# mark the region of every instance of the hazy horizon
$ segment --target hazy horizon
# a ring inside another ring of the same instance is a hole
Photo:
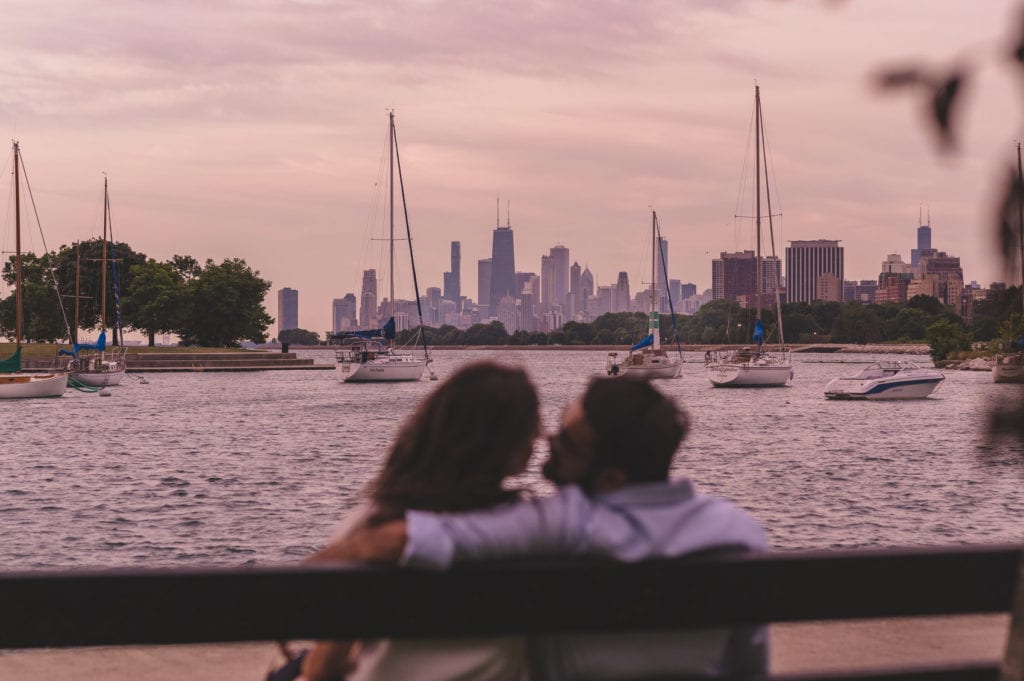
[[[934,247],[960,257],[966,281],[1007,281],[991,232],[994,201],[1020,129],[1019,86],[1002,60],[1020,20],[1017,3],[854,0],[840,3],[726,1],[549,3],[401,2],[237,1],[212,5],[186,0],[154,6],[125,2],[49,2],[46,8],[19,0],[5,5],[6,39],[0,46],[0,118],[21,145],[49,247],[99,236],[103,173],[109,177],[115,236],[157,260],[184,253],[202,260],[241,257],[273,283],[265,307],[276,318],[278,288],[299,290],[299,326],[320,332],[330,328],[332,299],[359,292],[362,270],[382,265],[370,247],[371,232],[381,228],[371,201],[384,147],[388,107],[395,110],[421,290],[442,284],[451,240],[462,241],[462,294],[476,299],[476,260],[489,256],[497,192],[501,195],[501,223],[510,200],[518,270],[540,272],[540,256],[559,243],[603,285],[627,270],[633,291],[643,282],[651,206],[657,210],[670,248],[670,276],[709,289],[712,257],[752,246],[749,230],[734,220],[756,79],[760,86],[783,218],[775,243],[781,257],[789,240],[836,239],[843,243],[847,279],[875,278],[887,253],[908,255],[915,242],[919,205],[930,211]],[[960,153],[938,155],[916,98],[875,91],[870,77],[884,67],[917,62],[945,66],[957,59],[984,66],[963,101]],[[8,207],[0,247],[13,251],[13,228]],[[411,279],[402,272],[398,297],[411,298]],[[41,251],[38,234],[26,234],[23,248]]]

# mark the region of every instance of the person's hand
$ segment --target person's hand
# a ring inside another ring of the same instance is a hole
[[[294,681],[342,681],[347,674],[355,670],[362,645],[357,641],[318,641],[306,654],[301,667],[301,675]]]
[[[344,562],[397,563],[401,557],[407,540],[406,524],[403,519],[371,527],[361,527],[351,532],[343,539],[333,543],[305,559],[305,563]]]

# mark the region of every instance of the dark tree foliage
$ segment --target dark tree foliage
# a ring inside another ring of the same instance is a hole
[[[161,263],[149,258],[144,264],[133,265],[130,271],[131,276],[127,299],[130,303],[126,321],[134,328],[147,334],[149,347],[155,346],[155,334],[174,332],[184,324],[188,310],[189,298],[185,280],[177,268],[170,263]]]
[[[199,275],[187,283],[188,300],[187,305],[188,312],[184,323],[179,332],[183,344],[213,347],[238,347],[243,339],[263,343],[267,337],[267,328],[273,320],[264,310],[262,302],[271,285],[270,282],[259,277],[259,272],[251,269],[244,259],[232,258],[218,264],[208,259]]]
[[[279,343],[286,343],[298,345],[318,345],[320,342],[319,333],[312,331],[298,328],[296,329],[287,329],[280,332],[278,338]]]

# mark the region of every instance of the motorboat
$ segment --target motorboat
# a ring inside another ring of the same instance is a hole
[[[933,393],[944,380],[944,376],[940,371],[929,368],[922,368],[913,362],[904,360],[875,362],[853,377],[833,379],[826,387],[824,396],[828,399],[865,400],[918,399],[926,398]]]

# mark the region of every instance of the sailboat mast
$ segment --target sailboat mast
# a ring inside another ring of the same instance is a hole
[[[80,294],[81,290],[80,281],[80,267],[81,257],[80,242],[76,244],[76,267],[75,290],[75,304],[74,323],[72,343],[77,345],[78,341],[78,334],[80,314]]]
[[[1017,142],[1017,149],[1018,171],[1018,193],[1019,215],[1019,236],[1021,256],[1021,283],[1022,305],[1022,315],[1024,315],[1024,169],[1022,169],[1021,152],[1021,143]],[[1024,316],[1022,316],[1022,323],[1024,323]]]
[[[105,176],[104,181],[104,202],[102,247],[101,264],[102,268],[101,283],[101,330],[105,330],[106,318],[106,297],[107,263],[107,239],[108,211],[107,190],[107,179]]]
[[[760,206],[761,196],[760,171],[761,161],[761,146],[760,123],[761,113],[759,85],[755,85],[755,183],[756,189],[755,210],[756,232],[755,291],[756,303],[756,319],[761,320],[761,266],[761,210]]]
[[[649,329],[653,342],[652,346],[654,350],[660,349],[660,332],[658,320],[657,298],[656,289],[656,267],[658,255],[660,248],[657,236],[657,222],[656,211],[652,210],[652,261],[651,278],[650,301],[650,312]]]
[[[390,316],[394,317],[395,312],[394,271],[394,142],[395,132],[393,111],[389,111],[389,217],[390,221],[389,244],[389,286]]]
[[[21,348],[23,327],[22,290],[22,264],[20,218],[20,180],[19,176],[20,160],[20,151],[19,144],[16,140],[13,144],[14,160],[14,199],[15,221],[15,239],[16,243],[15,260],[15,333],[16,347]]]

